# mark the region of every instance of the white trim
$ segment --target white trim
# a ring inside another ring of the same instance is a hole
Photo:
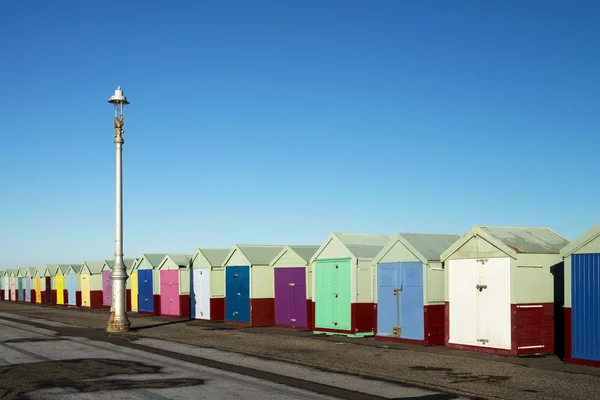
[[[518,349],[528,349],[539,348],[543,348],[546,346],[542,345],[535,345],[531,346],[519,346]]]
[[[517,308],[543,308],[543,305],[517,305]]]

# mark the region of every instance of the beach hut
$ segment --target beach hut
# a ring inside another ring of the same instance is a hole
[[[80,279],[81,297],[81,307],[96,309],[102,308],[103,302],[103,292],[102,269],[105,261],[84,261],[81,270],[79,278]]]
[[[37,267],[35,274],[35,288],[36,304],[50,304],[51,295],[50,294],[51,286],[49,274],[47,266]]]
[[[160,279],[160,315],[186,318],[190,318],[190,301],[189,297],[190,281],[190,270],[189,270],[192,254],[167,254],[158,267]]]
[[[16,277],[17,279],[17,299],[20,303],[25,301],[25,279],[26,269],[24,268],[18,268]]]
[[[35,283],[35,276],[37,269],[36,267],[26,267],[25,278],[26,283],[25,286],[25,302],[34,303],[36,298]]]
[[[376,288],[375,299],[377,306],[376,339],[397,341],[428,345],[443,345],[445,324],[444,304],[445,294],[444,266],[440,259],[441,253],[447,249],[455,242],[460,239],[460,235],[444,234],[397,233],[374,259]]]
[[[80,276],[82,265],[80,264],[71,264],[66,272],[67,286],[67,293],[65,305],[73,307],[81,307],[82,302],[81,295],[81,283]]]
[[[274,326],[275,322],[274,311],[274,279],[273,268],[269,266],[274,257],[286,246],[282,245],[235,245],[230,251],[222,265],[225,270],[225,322],[233,324],[248,326]]]
[[[310,260],[313,270],[312,276],[314,289],[313,294],[313,332],[320,334],[343,334],[349,337],[356,337],[373,336],[375,331],[376,317],[376,308],[374,296],[374,268],[372,264],[373,258],[388,244],[391,239],[389,235],[332,232]]]
[[[57,305],[68,305],[68,277],[67,273],[71,265],[69,264],[58,264],[58,269],[56,274],[57,290]]]
[[[311,285],[312,270],[309,266],[309,261],[319,248],[319,245],[296,245],[292,246],[285,246],[268,265],[273,268],[274,278],[274,300],[275,326],[296,329],[308,329],[312,327],[311,312],[311,305],[312,291]]]
[[[130,288],[130,294],[131,312],[138,312],[139,304],[139,287],[137,270],[138,264],[141,260],[141,258],[137,258],[135,263],[133,264],[130,272],[128,272],[128,285]]]
[[[60,269],[58,264],[46,264],[47,270],[50,277],[51,287],[51,294],[50,305],[58,305],[58,294],[57,287],[59,279],[57,277],[59,274]],[[62,288],[62,274],[60,279],[61,283]]]
[[[10,301],[17,301],[18,299],[18,287],[17,280],[18,270],[12,269],[9,272],[10,294],[9,292],[10,297]]]
[[[565,327],[564,336],[564,362],[600,367],[600,223],[570,243],[562,249],[560,253],[564,261],[564,323]],[[555,351],[558,355],[560,351]]]
[[[446,346],[450,348],[512,356],[554,352],[555,323],[554,296],[555,274],[564,267],[560,251],[569,241],[549,228],[541,227],[475,226],[441,254],[441,260],[446,266]]]
[[[3,301],[8,300],[9,294],[9,288],[10,282],[9,284],[8,270],[4,269],[0,269],[0,286],[1,290],[0,295],[0,299]]]
[[[191,259],[190,302],[190,306],[191,318],[212,321],[224,321],[225,299],[225,281],[223,263],[230,250],[221,248],[198,248]]]
[[[112,307],[112,282],[110,278],[110,274],[115,261],[113,260],[105,260],[101,269],[102,283],[102,288],[103,298],[102,306],[110,308]],[[123,261],[126,271],[131,269],[136,260],[135,258],[124,258]],[[130,293],[126,290],[126,311],[131,311]]]
[[[137,275],[138,287],[138,313],[160,315],[160,296],[159,273],[157,269],[160,264],[167,254],[143,254],[137,261],[135,269]]]

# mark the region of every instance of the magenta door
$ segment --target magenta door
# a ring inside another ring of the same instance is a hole
[[[103,295],[103,306],[111,306],[112,294],[112,289],[110,277],[110,272],[112,271],[102,271]]]
[[[298,268],[276,268],[274,272],[275,286],[275,321],[276,325],[298,328],[307,327],[306,288],[305,267]]]
[[[180,312],[179,297],[179,270],[164,270],[160,272],[161,300],[161,314],[166,315],[179,316]]]

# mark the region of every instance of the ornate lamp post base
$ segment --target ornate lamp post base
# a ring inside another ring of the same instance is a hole
[[[130,329],[130,323],[127,317],[120,317],[115,314],[115,312],[111,312],[109,320],[107,326],[106,331],[109,333],[127,333]]]

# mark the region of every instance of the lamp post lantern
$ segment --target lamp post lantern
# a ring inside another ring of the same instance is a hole
[[[130,104],[124,95],[122,90],[119,85],[108,101],[114,106],[115,113],[114,122],[115,133],[114,138],[114,142],[116,146],[116,221],[115,260],[110,277],[112,284],[112,304],[109,322],[106,330],[110,333],[122,333],[129,331],[130,323],[126,314],[126,285],[127,275],[123,259],[123,229],[122,224],[123,220],[122,199],[122,148],[124,141],[122,137],[124,122],[123,110],[125,105]]]

